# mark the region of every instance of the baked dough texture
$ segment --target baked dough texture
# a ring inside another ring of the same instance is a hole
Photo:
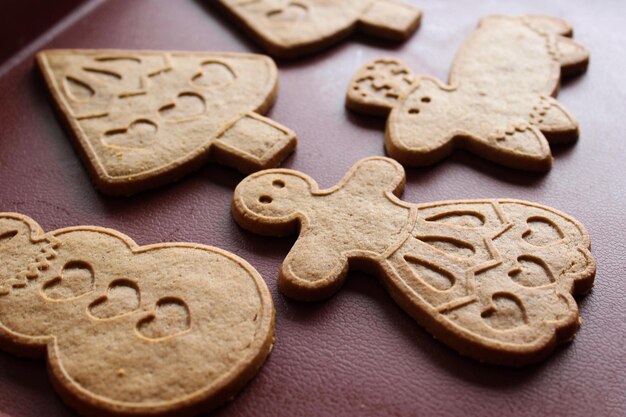
[[[566,21],[552,17],[531,15],[518,17],[490,16],[482,19],[477,29],[465,42],[456,55],[447,84],[428,76],[418,76],[403,62],[394,58],[381,58],[367,64],[357,71],[348,88],[346,106],[352,110],[371,115],[388,116],[385,137],[385,147],[388,155],[405,165],[420,166],[433,164],[448,156],[457,148],[462,148],[495,162],[509,167],[532,171],[548,171],[551,167],[553,159],[549,144],[574,142],[579,137],[579,125],[573,116],[555,99],[562,79],[586,71],[590,54],[585,47],[572,40],[572,28]]]
[[[37,61],[63,121],[67,126],[97,188],[104,193],[126,195],[174,181],[210,160],[233,167],[244,173],[277,166],[296,148],[296,136],[291,130],[261,115],[269,110],[276,97],[278,77],[275,64],[269,57],[251,54],[112,50],[46,50],[37,54]]]
[[[270,293],[262,278],[248,263],[232,254],[216,248],[192,243],[165,243],[140,246],[118,231],[92,226],[72,227],[45,233],[32,219],[18,213],[0,213],[0,347],[21,356],[46,357],[50,377],[56,390],[66,403],[81,413],[90,416],[147,416],[192,415],[209,410],[232,398],[261,368],[274,343],[274,308]]]
[[[546,357],[558,343],[572,339],[580,323],[577,304],[572,295],[588,292],[593,285],[595,266],[588,233],[578,221],[554,209],[534,203],[504,199],[449,201],[415,204],[404,202],[398,198],[405,184],[405,174],[401,165],[389,158],[373,157],[359,161],[335,187],[321,191],[313,179],[297,171],[281,169],[261,171],[243,180],[235,190],[232,207],[234,219],[244,228],[263,235],[280,236],[299,233],[298,239],[282,264],[279,277],[280,288],[287,296],[301,300],[319,300],[330,296],[340,288],[351,267],[375,273],[393,298],[403,309],[437,338],[465,355],[487,362],[517,366],[538,361]]]

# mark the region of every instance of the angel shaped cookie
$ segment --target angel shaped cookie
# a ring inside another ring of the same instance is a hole
[[[588,50],[571,39],[572,28],[566,21],[546,16],[527,16],[517,17],[491,16],[482,19],[476,31],[465,41],[454,60],[447,85],[431,77],[415,75],[403,62],[392,58],[375,60],[359,70],[349,84],[346,106],[358,112],[388,116],[385,138],[387,154],[405,165],[430,165],[449,155],[456,148],[462,148],[498,163],[514,168],[536,171],[546,171],[551,167],[552,159],[549,143],[567,143],[578,139],[578,124],[572,115],[555,99],[562,76],[569,76],[585,71],[589,60]]]
[[[277,68],[270,58],[261,55],[216,53],[103,50],[49,50],[38,53],[37,61],[61,114],[97,187],[106,194],[130,194],[175,180],[209,160],[229,165],[245,173],[277,166],[296,146],[296,137],[292,131],[261,115],[273,104],[277,90]]]
[[[407,39],[417,28],[420,21],[421,11],[403,0],[341,0],[335,1],[321,0],[218,0],[214,3],[220,6],[253,36],[272,55],[282,57],[294,57],[314,52],[340,40],[356,30],[381,38],[399,41]]]
[[[128,237],[114,230],[88,226],[67,228],[46,233],[31,218],[15,213],[0,213],[0,347],[22,356],[47,357],[49,373],[54,386],[65,402],[81,413],[89,416],[117,415],[132,416],[190,415],[213,408],[232,398],[258,371],[271,349],[274,339],[274,309],[270,293],[262,278],[248,263],[232,254],[216,248],[193,243],[168,243],[139,246]]]
[[[233,199],[233,216],[240,226],[259,234],[281,236],[299,232],[299,238],[283,263],[279,279],[280,288],[288,296],[303,300],[315,300],[328,297],[338,290],[351,267],[375,273],[399,305],[437,338],[464,354],[482,361],[517,366],[537,361],[547,356],[558,343],[572,339],[580,323],[578,309],[573,293],[585,293],[592,287],[595,271],[595,261],[591,254],[589,237],[583,226],[574,219],[554,209],[533,203],[513,200],[475,200],[412,204],[397,199],[405,183],[404,169],[390,158],[374,157],[359,161],[337,186],[321,191],[313,179],[297,171],[280,169],[263,171],[247,177],[236,188]]]

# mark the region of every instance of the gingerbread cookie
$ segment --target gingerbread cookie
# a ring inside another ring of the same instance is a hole
[[[349,84],[346,106],[356,111],[378,115],[389,115],[385,137],[385,146],[388,154],[403,164],[420,166],[432,164],[449,155],[456,148],[463,148],[500,164],[524,170],[545,171],[551,167],[552,159],[549,143],[564,143],[574,141],[578,138],[578,124],[572,115],[554,99],[558,91],[561,78],[585,71],[589,60],[588,50],[571,39],[572,29],[567,22],[552,17],[538,16],[511,17],[491,16],[481,20],[478,29],[467,39],[455,58],[449,78],[449,86],[429,77],[417,76],[401,61],[391,58],[375,60],[359,70]]]
[[[270,293],[260,275],[244,260],[220,249],[192,243],[168,243],[139,246],[128,237],[114,230],[89,226],[68,228],[45,233],[31,218],[15,213],[0,213],[0,347],[20,355],[47,357],[50,377],[57,391],[69,405],[85,415],[126,415],[143,416],[193,414],[212,408],[232,398],[257,372],[271,350],[274,338],[274,309]]]
[[[359,161],[337,186],[321,191],[314,180],[299,172],[285,169],[267,170],[251,175],[237,186],[233,200],[233,215],[238,224],[255,233],[278,236],[299,232],[299,238],[283,263],[280,273],[280,288],[288,296],[303,300],[315,300],[328,297],[339,289],[351,266],[376,273],[391,295],[402,308],[436,337],[462,353],[482,361],[516,366],[537,361],[547,356],[558,343],[572,339],[580,323],[577,304],[571,293],[586,293],[593,285],[595,262],[590,252],[590,239],[584,227],[574,219],[551,208],[532,203],[513,200],[475,200],[412,204],[397,199],[405,183],[404,169],[391,158],[375,157]]]
[[[405,40],[412,35],[419,25],[421,14],[420,10],[401,0],[343,0],[339,1],[317,0],[218,0],[215,4],[220,6],[264,47],[270,54],[281,57],[295,57],[319,50],[346,37],[357,29],[372,36],[397,41]]]
[[[245,173],[276,166],[296,147],[296,137],[292,131],[259,114],[267,111],[274,101],[277,90],[277,68],[271,59],[260,55],[192,52],[161,52],[110,50],[48,50],[37,54],[37,61],[57,105],[98,188],[106,194],[130,194],[175,180],[210,159],[233,167]]]

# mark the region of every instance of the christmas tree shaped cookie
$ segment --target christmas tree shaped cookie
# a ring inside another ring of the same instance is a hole
[[[267,111],[277,95],[277,70],[272,60],[261,55],[190,52],[162,52],[107,50],[49,50],[38,53],[37,61],[57,105],[98,188],[107,194],[129,194],[173,181],[209,160],[231,166],[245,173],[276,166],[296,147],[294,132],[259,114]]]
[[[375,37],[399,41],[407,39],[418,27],[421,15],[420,10],[401,0],[344,0],[338,1],[318,0],[218,0],[215,4],[220,6],[274,56],[285,57],[294,57],[314,52],[338,41],[356,30]]]

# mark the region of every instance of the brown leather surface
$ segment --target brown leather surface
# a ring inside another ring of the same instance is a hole
[[[85,0],[55,0],[54,7],[37,7],[42,4],[42,0],[3,0],[0,4],[0,31],[0,65],[2,63],[25,46],[31,41],[51,27],[65,16],[77,6],[85,2]]]
[[[510,369],[484,365],[463,357],[432,338],[396,306],[374,277],[352,272],[343,290],[325,302],[306,304],[288,300],[277,291],[276,279],[279,266],[294,240],[262,238],[237,228],[229,213],[232,190],[243,177],[232,169],[210,165],[174,184],[128,198],[109,198],[96,192],[54,113],[31,54],[0,78],[0,211],[19,211],[34,218],[46,230],[80,224],[114,227],[143,244],[167,241],[192,241],[218,246],[242,256],[258,269],[270,286],[276,306],[277,340],[272,354],[256,379],[215,416],[443,416],[466,415],[501,416],[626,416],[626,216],[626,142],[622,126],[626,120],[626,32],[623,28],[626,2],[611,1],[600,7],[591,2],[565,0],[520,2],[492,0],[482,2],[414,0],[425,11],[422,27],[408,43],[396,47],[358,36],[314,57],[280,64],[279,98],[269,117],[297,131],[300,141],[296,153],[283,164],[314,176],[323,187],[332,186],[359,158],[383,154],[383,122],[351,114],[344,109],[344,90],[355,70],[368,60],[388,54],[408,61],[416,71],[445,79],[455,51],[483,14],[545,13],[565,18],[574,24],[576,39],[592,51],[588,73],[565,84],[558,99],[579,119],[582,135],[576,145],[555,149],[554,169],[544,175],[516,172],[461,152],[433,167],[409,170],[405,200],[419,202],[449,199],[500,197],[525,199],[552,206],[581,220],[590,232],[598,265],[595,289],[580,300],[583,324],[573,343],[559,349],[546,362],[524,369]],[[44,47],[121,48],[240,51],[260,50],[211,9],[191,0],[103,1],[51,40]],[[11,416],[68,416],[74,413],[60,402],[47,378],[44,361],[29,361],[0,352],[0,411]]]

